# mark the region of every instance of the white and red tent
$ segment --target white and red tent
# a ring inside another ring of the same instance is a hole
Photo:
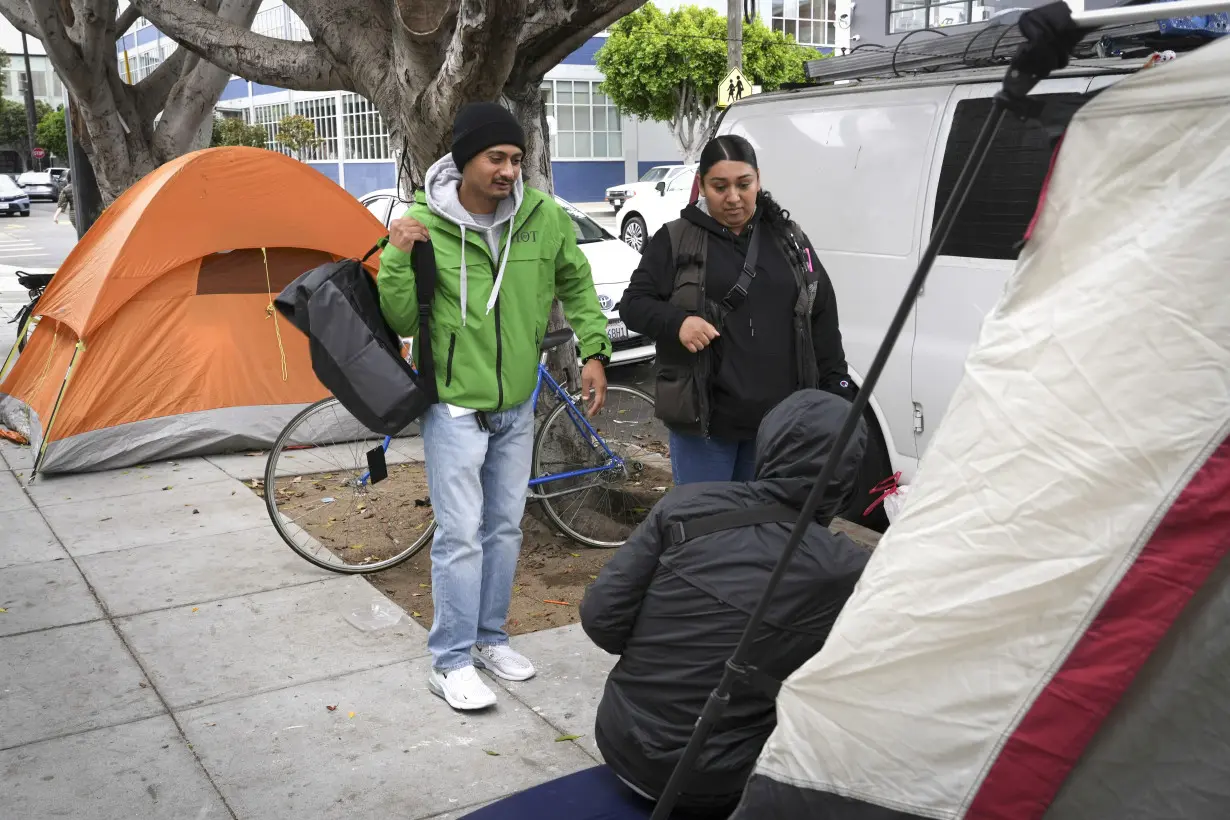
[[[901,516],[888,532],[822,651],[786,681],[778,699],[778,726],[767,744],[735,818],[858,820],[1145,820],[1224,820],[1230,816],[1230,403],[1230,41],[1229,37],[1116,84],[1083,107],[1068,129],[1035,231],[998,307],[989,315],[944,422],[930,446]]]

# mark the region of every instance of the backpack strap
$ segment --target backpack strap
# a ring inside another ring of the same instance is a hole
[[[735,283],[723,298],[721,304],[729,312],[733,312],[745,301],[750,287],[757,276],[756,265],[762,241],[763,230],[761,228],[760,211],[758,210],[750,226],[751,235],[741,272]]]
[[[769,523],[795,524],[801,512],[784,504],[766,504],[748,508],[735,509],[698,518],[687,522],[679,521],[671,524],[668,531],[672,546],[677,546],[691,540],[718,532]]]

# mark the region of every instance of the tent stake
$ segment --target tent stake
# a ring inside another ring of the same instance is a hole
[[[50,437],[64,397],[75,368],[79,355],[84,351],[86,346],[84,340],[79,340],[76,344],[63,381],[44,432],[38,453],[31,472],[31,480],[36,479],[50,441]]]

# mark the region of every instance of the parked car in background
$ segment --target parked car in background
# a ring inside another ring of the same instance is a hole
[[[63,188],[67,181],[70,169],[66,167],[49,167],[46,171],[59,188]]]
[[[31,199],[42,199],[54,201],[59,197],[60,187],[48,172],[38,172],[28,171],[19,175],[18,184]]]
[[[618,315],[619,302],[639,261],[639,255],[569,202],[556,197],[557,201],[572,220],[578,244],[590,263],[594,282],[600,304],[608,320],[607,332],[613,344],[612,365],[630,364],[653,358],[655,354],[654,342],[639,334],[629,331]],[[382,189],[360,197],[360,202],[387,228],[393,218],[400,217],[408,206],[395,189]]]
[[[639,196],[649,196],[657,193],[657,183],[662,182],[669,183],[677,177],[690,171],[694,174],[698,166],[694,165],[664,165],[651,167],[638,181],[610,187],[606,191],[605,200],[614,207],[616,214],[630,200]]]
[[[0,175],[0,214],[7,215],[20,215],[27,218],[30,214],[30,199],[27,193],[15,183],[10,175]]]
[[[698,165],[688,165],[684,171],[676,174],[670,180],[659,180],[648,194],[639,195],[629,202],[617,221],[619,237],[637,252],[642,252],[648,240],[666,223],[679,217],[680,213],[692,199],[692,194],[697,175]]]

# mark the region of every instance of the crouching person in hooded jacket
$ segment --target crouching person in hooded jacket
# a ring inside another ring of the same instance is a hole
[[[767,414],[756,438],[755,481],[702,484],[679,486],[664,497],[588,589],[581,605],[582,628],[599,647],[621,657],[608,678],[597,715],[595,740],[607,764],[632,788],[650,799],[658,799],[684,750],[708,696],[716,686],[786,544],[795,520],[834,443],[851,404],[834,394],[812,389],[793,393]],[[750,663],[778,682],[784,679],[820,650],[867,562],[870,554],[846,536],[813,522],[774,595]],[[702,752],[678,805],[695,813],[723,818],[733,811],[764,743],[775,726],[774,698],[768,692],[740,685]],[[816,514],[817,522],[841,510],[854,483],[866,441],[866,427],[861,423],[846,450],[830,488]]]

